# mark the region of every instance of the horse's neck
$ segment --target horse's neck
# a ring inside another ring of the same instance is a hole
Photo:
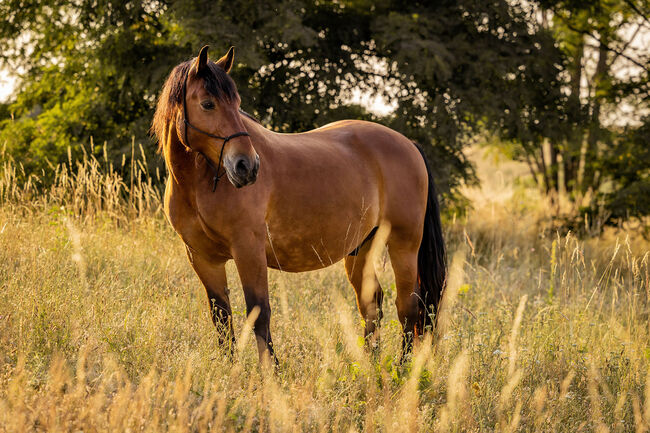
[[[269,146],[269,144],[272,140],[273,132],[265,127],[255,119],[246,115],[240,115],[241,118],[246,130],[249,134],[256,152],[261,155],[265,154]]]
[[[176,131],[175,125],[171,122],[169,128],[166,142],[163,151],[166,163],[174,186],[186,191],[188,187],[192,187],[194,183],[196,166],[195,163],[195,156],[192,152],[188,152],[184,145],[181,143]]]

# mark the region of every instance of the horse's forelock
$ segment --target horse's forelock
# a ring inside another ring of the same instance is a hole
[[[218,99],[231,101],[236,98],[237,92],[235,84],[231,77],[220,67],[215,62],[209,62],[206,69],[200,74],[199,78],[203,78],[204,82],[204,87],[206,91]]]

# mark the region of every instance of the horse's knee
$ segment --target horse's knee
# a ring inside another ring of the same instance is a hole
[[[268,297],[259,297],[245,290],[245,297],[247,312],[250,316],[256,310],[257,314],[253,324],[253,329],[256,337],[256,341],[260,358],[260,362],[265,363],[268,356],[277,365],[278,361],[274,353],[270,329],[270,324],[271,310]]]
[[[255,330],[267,330],[270,324],[271,310],[269,303],[268,302],[258,304],[255,306],[259,308],[259,314],[255,321]]]
[[[235,340],[232,322],[232,314],[230,305],[228,301],[219,297],[209,297],[210,310],[212,321],[217,330],[218,336],[218,342],[220,346],[225,346],[230,345],[230,349],[233,349]]]
[[[254,321],[254,330],[256,334],[267,330],[270,322],[271,312],[270,304],[268,298],[263,298],[252,295],[245,296],[247,314],[251,315],[255,309],[257,312],[257,316]]]
[[[209,299],[211,315],[213,322],[215,325],[228,323],[232,315],[231,308],[228,301],[219,297],[214,297],[210,296]]]

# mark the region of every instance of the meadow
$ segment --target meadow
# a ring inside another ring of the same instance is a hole
[[[274,374],[260,368],[235,268],[228,266],[237,340],[233,361],[218,347],[203,288],[187,262],[183,245],[166,221],[160,207],[160,194],[141,168],[132,170],[134,182],[123,182],[121,169],[89,156],[73,171],[73,163],[57,167],[53,186],[39,191],[37,177],[19,188],[20,164],[6,163],[0,179],[0,432],[44,431],[127,432],[188,431],[464,432],[521,431],[558,432],[646,432],[650,427],[650,300],[649,243],[632,230],[610,229],[599,237],[583,239],[551,228],[548,204],[525,183],[507,182],[507,193],[492,191],[463,216],[448,216],[444,223],[451,269],[437,336],[419,342],[411,360],[400,365],[400,329],[394,305],[395,289],[386,253],[375,263],[386,295],[379,353],[371,354],[363,348],[362,324],[341,262],[318,272],[295,274],[270,271],[272,330],[280,363]]]

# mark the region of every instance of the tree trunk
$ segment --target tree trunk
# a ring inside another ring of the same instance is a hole
[[[571,117],[576,121],[570,137],[567,141],[565,147],[562,152],[562,156],[564,171],[564,183],[560,189],[567,191],[571,191],[576,187],[577,181],[583,132],[581,117],[581,109],[582,105],[580,100],[581,80],[583,70],[582,63],[584,52],[584,44],[582,38],[576,48],[575,54],[569,67],[570,79],[570,94],[568,100],[568,108]]]
[[[601,39],[598,52],[598,60],[593,79],[594,87],[594,95],[591,106],[591,115],[587,139],[585,142],[586,148],[584,154],[585,158],[584,163],[584,173],[582,185],[582,191],[585,192],[591,187],[596,188],[594,184],[595,176],[595,169],[594,164],[598,157],[598,144],[601,129],[600,118],[603,88],[606,84],[608,69],[607,55],[608,54],[606,37],[601,35]]]
[[[537,146],[537,140],[534,141],[535,147],[539,147],[540,151],[540,170],[543,176],[545,191],[546,195],[550,194],[551,188],[551,183],[549,175],[548,167],[546,162],[544,144],[543,140],[540,144],[542,145]]]
[[[548,143],[549,147],[549,175],[550,187],[553,191],[557,193],[559,181],[558,157],[557,146],[553,142],[549,141]]]

